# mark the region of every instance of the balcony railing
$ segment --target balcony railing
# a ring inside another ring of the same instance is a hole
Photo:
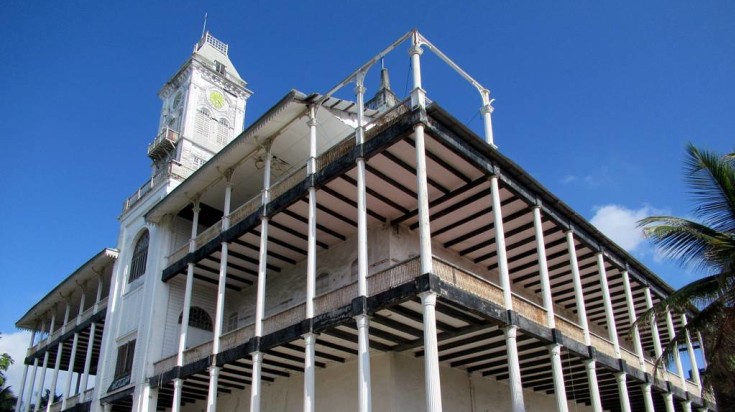
[[[170,161],[164,169],[159,171],[154,177],[147,181],[123,202],[123,207],[122,212],[124,213],[129,210],[156,187],[169,178],[173,178],[177,180],[183,180],[190,176],[195,171],[175,161]]]
[[[97,312],[94,309],[94,305],[84,311],[80,316],[75,316],[69,319],[68,323],[65,325],[61,325],[50,335],[33,346],[28,348],[26,356],[30,356],[38,350],[59,338],[63,334],[73,329],[78,323],[82,323],[91,317],[96,313],[106,310],[108,298],[106,297],[99,301]]]
[[[488,279],[440,258],[433,257],[433,273],[446,283],[491,302],[502,304],[504,298],[502,288]],[[368,292],[370,297],[411,281],[420,275],[419,258],[413,258],[370,275],[367,280]],[[315,315],[320,315],[350,304],[357,295],[357,282],[352,283],[318,296],[314,299]],[[305,304],[301,302],[292,306],[267,315],[263,322],[264,334],[272,333],[305,320]],[[537,301],[536,296],[527,296],[514,292],[512,296],[514,310],[528,319],[541,325],[545,325],[547,312]],[[561,311],[555,315],[556,327],[563,335],[580,343],[584,343],[584,333],[582,328],[568,311]],[[248,341],[253,337],[254,326],[252,323],[222,336],[220,346],[222,351],[235,347]],[[602,328],[596,328],[590,332],[591,343],[599,352],[616,358],[613,343],[600,335]],[[184,364],[205,358],[211,353],[212,343],[211,341],[186,351],[184,355]],[[666,375],[673,386],[698,394],[698,388],[692,382],[687,382],[686,387],[681,387],[681,381],[675,373],[661,370],[657,375],[662,380]],[[621,358],[630,366],[640,369],[639,357],[631,350],[621,345]],[[155,364],[155,374],[161,374],[176,366],[176,354]],[[645,359],[643,368],[646,373],[653,374],[653,360]]]
[[[147,149],[148,156],[154,160],[159,160],[165,158],[170,152],[174,150],[179,139],[179,133],[167,127],[165,127],[148,146],[148,151]]]

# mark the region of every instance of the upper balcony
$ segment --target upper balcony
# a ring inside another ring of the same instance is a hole
[[[172,152],[176,149],[176,145],[180,138],[180,134],[172,129],[165,127],[161,131],[148,146],[147,155],[155,161],[164,159]]]
[[[172,160],[167,163],[164,169],[159,171],[155,176],[147,181],[132,194],[124,200],[122,211],[123,214],[129,210],[155,188],[170,178],[180,181],[184,180],[195,171],[176,161]]]

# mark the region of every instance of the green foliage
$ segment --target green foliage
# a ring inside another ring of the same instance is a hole
[[[16,400],[17,399],[12,392],[11,388],[5,385],[6,380],[5,373],[14,362],[12,358],[6,353],[0,354],[0,412],[10,411],[14,411]],[[0,333],[0,340],[2,337]]]
[[[707,368],[703,377],[706,385],[711,385],[721,411],[735,401],[735,310],[735,154],[721,155],[701,150],[689,144],[685,164],[685,180],[696,203],[692,219],[667,216],[652,216],[639,221],[646,235],[668,257],[685,266],[701,270],[705,276],[683,287],[644,313],[636,323],[645,328],[654,317],[665,316],[667,310],[682,313],[695,313],[686,327],[679,331],[666,346],[656,364],[657,368],[670,362],[680,345],[685,344],[687,336],[703,336]]]

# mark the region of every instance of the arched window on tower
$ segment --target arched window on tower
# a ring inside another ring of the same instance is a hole
[[[203,107],[198,109],[196,114],[195,121],[195,134],[205,140],[209,138],[209,132],[211,116],[209,110]]]
[[[230,127],[229,122],[223,118],[219,120],[217,128],[217,143],[221,145],[225,145],[229,142],[230,134]]]
[[[146,229],[136,242],[133,253],[130,266],[130,270],[128,279],[128,283],[130,283],[144,275],[146,269],[149,240],[149,233]]]

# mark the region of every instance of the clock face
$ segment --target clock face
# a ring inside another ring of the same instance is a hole
[[[210,103],[214,108],[218,110],[222,109],[225,105],[225,99],[223,95],[220,91],[216,90],[211,90],[208,95],[208,99]]]

